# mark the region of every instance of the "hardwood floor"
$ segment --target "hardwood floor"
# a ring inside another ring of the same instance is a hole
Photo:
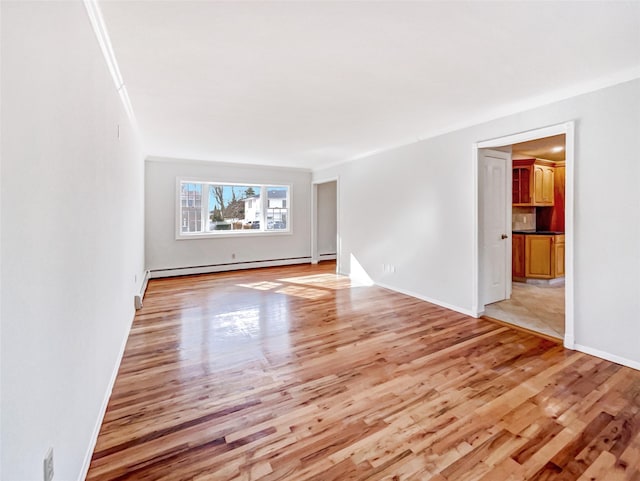
[[[141,480],[413,480],[454,481],[563,480],[640,481],[640,372],[578,352],[568,351],[553,342],[484,320],[479,320],[377,287],[352,286],[347,278],[333,275],[334,263],[156,280],[151,280],[143,308],[136,317],[88,474],[88,480],[136,479]]]

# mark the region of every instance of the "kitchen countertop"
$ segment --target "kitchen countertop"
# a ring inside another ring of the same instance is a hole
[[[538,235],[564,235],[565,233],[566,232],[558,231],[544,231],[524,230],[515,231],[515,230],[511,233],[513,234],[517,234]]]

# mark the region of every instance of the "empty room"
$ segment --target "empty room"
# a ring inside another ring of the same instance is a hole
[[[0,479],[8,481],[155,480],[246,481],[420,480],[447,481],[640,481],[640,1],[430,1],[0,0]]]

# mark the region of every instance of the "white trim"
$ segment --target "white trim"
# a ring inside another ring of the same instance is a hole
[[[310,218],[310,223],[311,237],[310,241],[312,264],[318,264],[318,250],[317,246],[318,242],[318,207],[317,203],[318,195],[318,184],[312,181],[311,186]]]
[[[441,301],[431,298],[425,296],[411,291],[391,286],[387,284],[378,282],[374,282],[374,285],[396,292],[413,297],[432,304],[463,314],[473,317],[478,317],[471,310],[457,306]]]
[[[266,230],[264,231],[256,229],[255,230],[249,229],[244,229],[240,230],[218,231],[210,231],[203,233],[195,233],[183,234],[175,239],[176,241],[193,240],[204,239],[232,237],[238,238],[243,237],[278,236],[289,235],[293,235],[293,230],[287,230],[278,231],[272,230],[270,231]],[[213,233],[215,232],[221,232],[219,233]]]
[[[564,346],[573,350],[575,343],[575,274],[574,233],[575,226],[574,222],[575,183],[575,126],[573,120],[565,124],[565,233],[565,331]]]
[[[484,311],[484,305],[480,309],[479,302],[480,296],[479,292],[480,288],[480,282],[479,278],[480,274],[479,265],[480,261],[479,252],[479,193],[479,144],[475,142],[472,146],[472,163],[471,167],[472,175],[472,186],[471,186],[473,205],[473,218],[472,235],[470,240],[471,244],[472,260],[472,302],[471,315],[475,317],[480,317],[479,313]]]
[[[505,267],[506,299],[511,299],[512,294],[513,274],[512,276],[513,248],[513,244],[512,240],[513,236],[512,227],[512,222],[513,214],[512,210],[513,188],[513,155],[512,150],[510,147],[508,161],[506,168],[506,201],[505,226],[509,236],[508,240],[506,240],[507,259]]]
[[[575,124],[573,120],[564,123],[540,128],[492,139],[481,141],[473,144],[472,161],[474,192],[473,202],[474,218],[472,257],[473,261],[472,266],[472,311],[477,313],[484,310],[484,306],[480,306],[479,277],[479,241],[478,210],[479,206],[478,189],[479,178],[478,171],[478,149],[483,148],[494,148],[561,134],[566,134],[565,145],[566,176],[565,195],[565,330],[564,343],[565,347],[572,349],[574,345],[575,330],[574,297],[574,179],[575,157]]]
[[[335,176],[317,180],[312,180],[311,225],[311,249],[312,263],[316,263],[321,260],[327,260],[336,259],[336,274],[340,265],[341,245],[340,228],[340,176]],[[317,249],[317,185],[330,182],[336,182],[336,255],[330,257],[318,254]]]
[[[574,122],[567,122],[565,123],[542,127],[522,132],[481,141],[477,143],[478,148],[489,148],[502,147],[523,142],[566,133],[567,125]],[[565,153],[568,157],[568,153],[565,150]]]
[[[241,262],[229,264],[220,264],[201,266],[159,269],[152,269],[150,272],[150,279],[170,277],[232,271],[237,270],[258,268],[267,267],[274,267],[309,263],[313,260],[309,257],[302,257],[298,258],[263,261],[257,261]]]
[[[183,177],[177,176],[176,180],[175,203],[175,241],[213,238],[230,237],[289,235],[293,235],[293,216],[294,212],[293,201],[293,184],[275,182],[269,183],[213,181],[207,178],[191,177]],[[261,214],[260,229],[250,229],[215,231],[207,230],[209,215],[208,204],[211,186],[255,187],[260,189]],[[202,184],[201,201],[201,227],[202,231],[185,233],[181,232],[182,210],[181,197],[182,191],[181,186],[185,184]],[[287,188],[286,206],[287,216],[286,229],[272,230],[267,230],[268,187]]]
[[[336,260],[337,258],[337,254],[322,254],[318,255],[318,261]]]
[[[312,183],[319,184],[335,181],[337,182],[338,181],[340,176],[338,175],[326,177],[317,177],[315,172],[313,172],[312,181]]]
[[[88,472],[93,454],[108,405],[117,376],[124,354],[128,339],[135,316],[134,314],[131,319],[127,328],[118,353],[116,360],[98,416],[91,436],[89,445],[85,455],[83,463],[78,480],[79,481],[85,480]]]
[[[565,332],[565,336],[563,342],[563,346],[568,349],[576,349],[575,344],[575,339],[573,334]]]
[[[340,265],[341,265],[342,253],[341,219],[341,203],[340,176],[335,177],[336,185],[336,233],[337,237],[336,242],[336,271],[337,273]]]
[[[339,176],[335,176],[335,177],[324,178],[319,180],[317,179],[312,181],[312,184],[322,184],[332,182],[338,182],[339,178]]]
[[[574,344],[572,349],[591,355],[637,370],[640,370],[640,362],[628,359],[611,353],[586,346],[578,344]]]
[[[409,145],[450,133],[458,131],[512,115],[524,112],[600,90],[640,78],[640,67],[633,67],[575,85],[511,103],[472,117],[467,117],[464,121],[427,132],[414,142],[406,142],[390,144],[371,151],[364,152],[343,160],[337,161],[313,168],[312,172],[317,172],[354,161],[364,159],[373,155]]]
[[[145,158],[145,162],[163,162],[197,164],[209,165],[214,164],[222,166],[239,167],[247,168],[252,170],[259,169],[270,171],[289,171],[307,173],[311,173],[313,169],[304,167],[289,166],[251,163],[221,161],[217,160],[195,159],[178,158],[150,155]]]

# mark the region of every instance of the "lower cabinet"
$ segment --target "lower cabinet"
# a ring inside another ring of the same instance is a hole
[[[555,235],[555,277],[565,277],[565,235]]]
[[[551,279],[564,276],[564,260],[565,235],[525,235],[525,278]]]
[[[525,234],[512,234],[512,279],[514,280],[521,281],[526,279],[525,272]]]

